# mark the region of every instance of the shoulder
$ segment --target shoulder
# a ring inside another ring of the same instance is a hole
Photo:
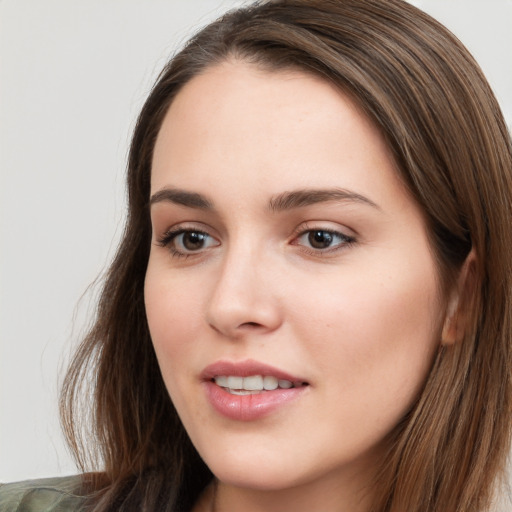
[[[80,510],[85,502],[85,497],[81,496],[79,491],[82,486],[82,477],[78,475],[73,476],[32,480],[6,484],[0,484],[0,512],[62,512],[67,511],[71,512]]]

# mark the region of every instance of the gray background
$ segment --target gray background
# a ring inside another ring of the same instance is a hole
[[[244,2],[229,0],[4,0],[0,2],[0,390],[0,481],[68,474],[76,471],[63,443],[57,416],[57,392],[61,373],[92,309],[96,289],[87,287],[105,267],[117,243],[124,211],[124,171],[128,142],[135,118],[152,82],[169,55],[192,32],[228,8]],[[512,119],[512,0],[421,0],[412,2],[444,22],[468,46],[482,66],[498,96],[510,127]]]

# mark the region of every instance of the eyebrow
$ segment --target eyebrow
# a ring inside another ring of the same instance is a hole
[[[318,203],[336,201],[360,203],[374,208],[380,210],[379,206],[367,197],[349,190],[340,188],[333,189],[304,189],[282,193],[270,199],[268,205],[269,209],[274,212],[279,212],[309,206]],[[150,199],[150,205],[162,202],[169,202],[190,208],[214,211],[213,203],[205,196],[201,194],[180,189],[164,188],[153,194]]]
[[[179,189],[166,188],[158,191],[150,197],[150,205],[162,202],[169,202],[191,208],[206,210],[213,210],[213,204],[204,196],[200,194]]]
[[[271,199],[269,203],[269,208],[273,211],[281,211],[304,207],[318,203],[334,201],[353,202],[363,204],[381,210],[377,204],[368,198],[352,191],[340,188],[333,189],[307,189],[288,192],[285,192]]]

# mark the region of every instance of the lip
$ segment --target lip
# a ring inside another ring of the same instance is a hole
[[[288,380],[294,383],[303,383],[307,384],[306,380],[290,374],[272,366],[252,360],[246,360],[241,362],[219,361],[206,367],[201,373],[200,377],[203,382],[206,395],[213,408],[224,417],[237,421],[254,421],[269,415],[284,407],[301,396],[309,386],[307,385],[285,389],[278,388],[271,391],[265,391],[256,394],[242,395],[233,395],[214,383],[213,378],[220,375],[245,377],[255,375],[274,376],[281,380]]]
[[[224,361],[218,361],[206,367],[201,373],[200,378],[203,380],[210,380],[217,376],[226,375],[246,377],[254,375],[270,376],[274,376],[279,379],[284,380],[288,380],[292,382],[306,382],[306,380],[283,371],[275,367],[250,359],[238,362]]]

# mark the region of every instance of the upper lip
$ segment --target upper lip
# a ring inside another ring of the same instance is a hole
[[[305,384],[306,380],[300,377],[292,375],[284,371],[270,365],[249,359],[237,362],[221,360],[213,363],[204,368],[200,375],[201,379],[206,380],[211,380],[217,376],[238,376],[245,377],[257,375],[268,376],[273,376],[280,380],[287,380],[293,382],[300,382]]]

